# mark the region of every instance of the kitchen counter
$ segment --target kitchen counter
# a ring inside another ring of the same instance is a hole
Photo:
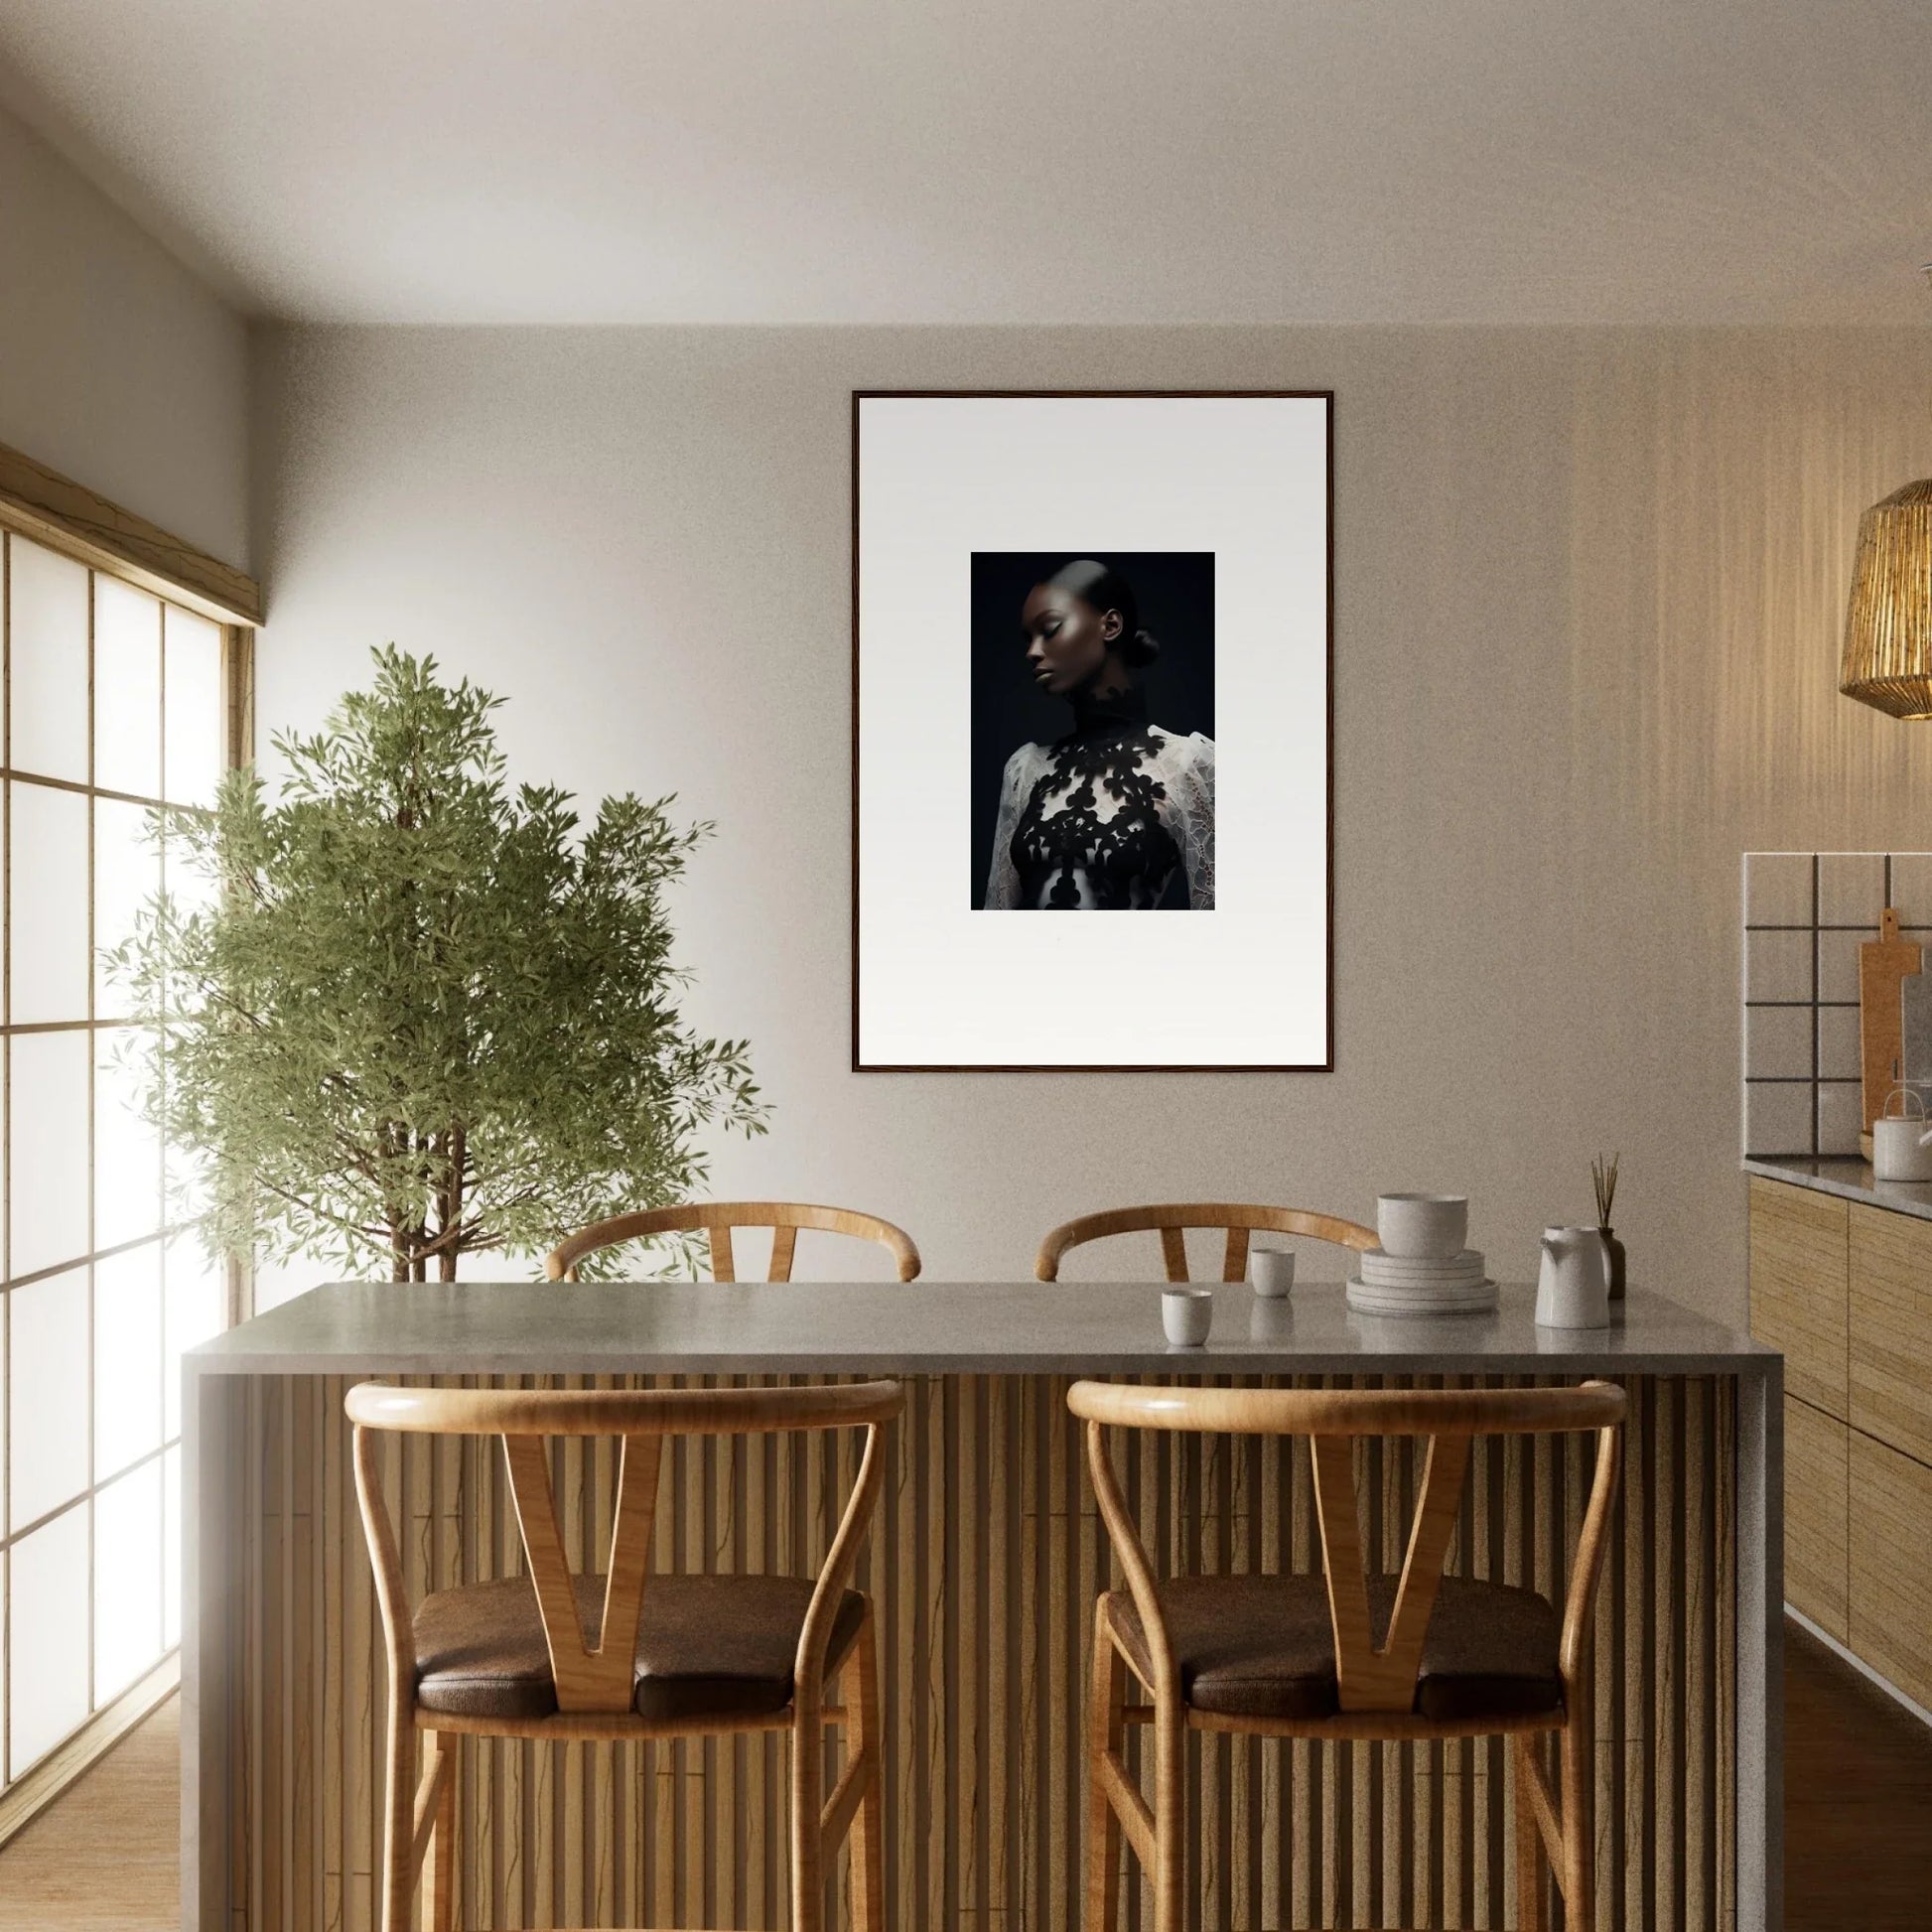
[[[1875,1179],[1871,1164],[1859,1157],[1790,1157],[1770,1158],[1748,1157],[1741,1164],[1747,1173],[1932,1221],[1932,1182],[1894,1182]]]
[[[330,1285],[303,1296],[190,1352],[191,1374],[340,1375],[547,1373],[558,1374],[1165,1374],[1727,1373],[1750,1361],[1775,1362],[1775,1351],[1653,1294],[1632,1293],[1604,1331],[1537,1328],[1531,1286],[1504,1286],[1494,1312],[1414,1319],[1361,1314],[1347,1309],[1338,1284],[1304,1284],[1286,1301],[1261,1300],[1245,1285],[1217,1286],[1214,1328],[1204,1348],[1172,1346],[1161,1328],[1160,1283],[949,1284],[576,1284]]]
[[[1654,1932],[1733,1921],[1739,1932],[1781,1927],[1782,1356],[1652,1293],[1632,1293],[1607,1331],[1538,1330],[1530,1287],[1506,1285],[1494,1313],[1401,1320],[1352,1314],[1335,1284],[1302,1284],[1285,1304],[1221,1285],[1208,1345],[1173,1349],[1160,1330],[1159,1284],[522,1284],[320,1287],[185,1357],[184,1926],[371,1924],[380,1769],[381,1648],[349,1469],[343,1393],[358,1377],[591,1377],[659,1382],[893,1373],[908,1384],[859,1581],[880,1603],[887,1764],[889,1922],[897,1927],[1075,1928],[1080,1922],[1084,1648],[1109,1566],[1064,1389],[1077,1374],[1277,1382],[1617,1378],[1631,1394],[1624,1476],[1596,1623],[1597,1802],[1602,1922]],[[532,1756],[532,1747],[481,1745],[465,1756],[457,1877],[462,1924],[476,1928],[553,1923],[768,1924],[781,1917],[782,1766],[754,1747],[666,1744]],[[1421,1923],[1458,1897],[1466,1924],[1499,1926],[1512,1890],[1499,1759],[1484,1745],[1331,1748],[1216,1742],[1196,1749],[1193,1772],[1210,1858],[1196,1863],[1201,1925],[1304,1923],[1339,1898],[1358,1923]],[[1115,1445],[1128,1492],[1168,1566],[1268,1571],[1318,1567],[1307,1443],[1121,1436]],[[666,1455],[657,1552],[682,1568],[812,1570],[851,1460],[825,1440],[689,1438]],[[1450,1570],[1562,1591],[1593,1449],[1582,1436],[1478,1443]],[[514,1517],[489,1442],[386,1439],[384,1483],[401,1524],[409,1593],[516,1569]],[[1397,1565],[1407,1530],[1404,1448],[1391,1446],[1364,1500],[1368,1544]],[[565,1449],[564,1480],[584,1523],[608,1509],[609,1464]]]

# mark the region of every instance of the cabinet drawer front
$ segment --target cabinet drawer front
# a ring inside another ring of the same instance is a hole
[[[1750,1323],[1753,1335],[1786,1355],[1786,1391],[1841,1421],[1848,1419],[1848,1231],[1850,1202],[1783,1183],[1752,1179],[1749,1203]]]
[[[1851,1210],[1850,1414],[1854,1427],[1925,1462],[1932,1463],[1932,1224],[1903,1214],[1859,1205]]]
[[[1932,1706],[1932,1470],[1855,1431],[1850,1436],[1853,1505],[1850,1542],[1850,1647],[1865,1662],[1922,1706]]]
[[[1786,1550],[1785,1557],[1785,1594],[1788,1601],[1840,1642],[1849,1643],[1848,1581],[1849,1431],[1847,1425],[1787,1396],[1785,1400]]]

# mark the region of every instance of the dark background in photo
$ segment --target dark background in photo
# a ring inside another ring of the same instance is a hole
[[[1026,742],[1051,744],[1070,731],[1073,716],[1067,700],[1040,692],[1026,664],[1021,611],[1032,589],[1073,559],[1092,558],[1116,570],[1136,594],[1140,625],[1160,641],[1160,657],[1135,673],[1147,697],[1149,722],[1174,734],[1214,737],[1214,589],[1212,552],[1128,552],[1104,549],[1070,549],[1034,553],[974,552],[971,576],[972,718],[971,724],[972,906],[984,906],[1002,779],[1008,758]],[[1177,867],[1161,904],[1170,908],[1187,905],[1186,879]]]

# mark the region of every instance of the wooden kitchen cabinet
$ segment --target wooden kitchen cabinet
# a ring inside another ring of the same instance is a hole
[[[1854,1500],[1850,1539],[1850,1649],[1921,1706],[1932,1706],[1932,1468],[1854,1430],[1850,1434],[1850,1484]]]
[[[1932,1708],[1932,1220],[1871,1195],[1860,1200],[1766,1177],[1760,1172],[1749,1183],[1749,1279],[1752,1333],[1785,1354],[1785,1596],[1789,1604],[1915,1704]],[[1835,1173],[1834,1183],[1868,1191],[1869,1170],[1862,1182]]]
[[[1838,1641],[1849,1644],[1849,1430],[1847,1425],[1787,1395],[1785,1402],[1786,1540],[1785,1590],[1787,1601]]]
[[[1851,1210],[1850,1273],[1850,1420],[1857,1429],[1923,1463],[1932,1463],[1932,1224],[1898,1212],[1853,1204]]]
[[[1850,1203],[1844,1199],[1779,1182],[1752,1178],[1749,1203],[1749,1274],[1750,1319],[1752,1335],[1785,1354],[1786,1392],[1839,1421],[1850,1420],[1848,1374]]]

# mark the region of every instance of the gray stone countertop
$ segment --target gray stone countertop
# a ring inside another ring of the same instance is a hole
[[[189,1373],[257,1375],[463,1374],[1262,1374],[1769,1373],[1777,1352],[1654,1294],[1632,1291],[1605,1330],[1552,1330],[1535,1325],[1533,1288],[1506,1284],[1494,1312],[1394,1319],[1347,1311],[1339,1283],[1300,1283],[1288,1301],[1260,1301],[1246,1284],[1216,1285],[1214,1327],[1204,1348],[1171,1347],[1161,1329],[1160,1284],[1086,1283],[742,1284],[680,1283],[556,1284],[531,1283],[337,1284],[317,1288],[190,1351]]]
[[[1932,1183],[1876,1180],[1869,1163],[1858,1157],[1782,1158],[1746,1158],[1741,1165],[1748,1173],[1932,1221]]]

